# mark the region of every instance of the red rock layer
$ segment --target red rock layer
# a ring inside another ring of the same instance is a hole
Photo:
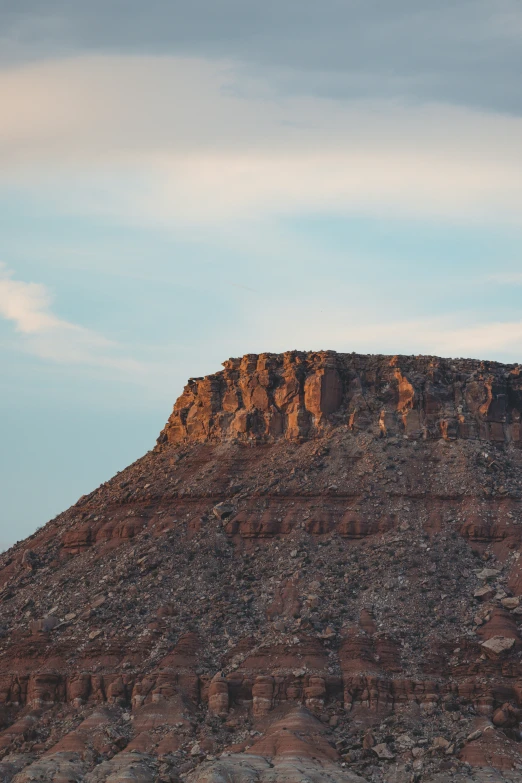
[[[445,360],[434,357],[366,356],[329,352],[305,353],[293,351],[282,354],[249,354],[239,359],[229,359],[221,372],[201,378],[191,379],[176,405],[159,441],[173,443],[231,438],[271,440],[282,436],[290,439],[311,438],[330,424],[343,422],[358,430],[380,430],[384,434],[403,434],[410,438],[477,439],[521,444],[522,378],[519,365],[510,366],[470,360]]]

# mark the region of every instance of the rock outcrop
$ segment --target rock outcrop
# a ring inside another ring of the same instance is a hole
[[[221,373],[189,382],[153,450],[0,557],[0,780],[18,783],[35,780],[111,783],[185,780],[189,783],[330,780],[336,783],[435,781],[521,780],[522,770],[522,557],[522,454],[519,428],[522,388],[519,367],[467,360],[295,352],[230,359]]]
[[[520,366],[468,360],[445,360],[434,357],[368,356],[330,352],[305,353],[294,351],[281,355],[269,354],[247,355],[240,359],[229,359],[221,372],[202,378],[191,379],[176,404],[166,427],[160,435],[160,442],[179,443],[231,439],[269,441],[282,437],[290,439],[307,439],[327,431],[329,426],[343,423],[358,431],[380,432],[383,436],[399,434],[412,439],[476,439],[522,445],[522,378]]]

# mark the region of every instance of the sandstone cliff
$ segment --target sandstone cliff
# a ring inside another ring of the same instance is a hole
[[[167,425],[160,437],[160,442],[176,443],[230,439],[272,441],[280,437],[303,439],[319,435],[333,426],[344,423],[354,430],[406,435],[410,439],[478,439],[521,444],[522,379],[520,367],[468,360],[445,360],[434,357],[365,356],[332,352],[304,353],[294,351],[279,355],[270,354],[250,355],[224,362],[224,371],[203,378],[191,379],[175,406]]]

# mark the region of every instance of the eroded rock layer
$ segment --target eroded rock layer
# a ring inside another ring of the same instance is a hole
[[[279,355],[270,354],[250,355],[224,362],[224,371],[202,378],[191,379],[176,404],[160,440],[174,443],[235,438],[271,441],[279,437],[294,439],[313,437],[324,431],[329,424],[348,424],[352,430],[380,431],[384,434],[402,434],[409,438],[477,439],[521,444],[522,379],[520,366],[468,360],[446,360],[433,357],[404,357],[366,356],[328,352],[306,353],[294,351]]]
[[[0,780],[23,783],[35,780],[120,783],[134,781],[236,782],[373,781],[516,781],[522,778],[522,660],[522,454],[519,435],[522,389],[518,367],[466,360],[296,352],[228,360],[222,373],[190,381],[153,450],[0,557]]]

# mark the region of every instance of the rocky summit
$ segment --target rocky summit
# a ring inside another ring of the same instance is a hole
[[[189,380],[153,450],[0,557],[0,782],[113,783],[310,783],[509,782],[522,781],[522,598],[522,367],[472,360],[291,351],[231,358],[217,374]]]

